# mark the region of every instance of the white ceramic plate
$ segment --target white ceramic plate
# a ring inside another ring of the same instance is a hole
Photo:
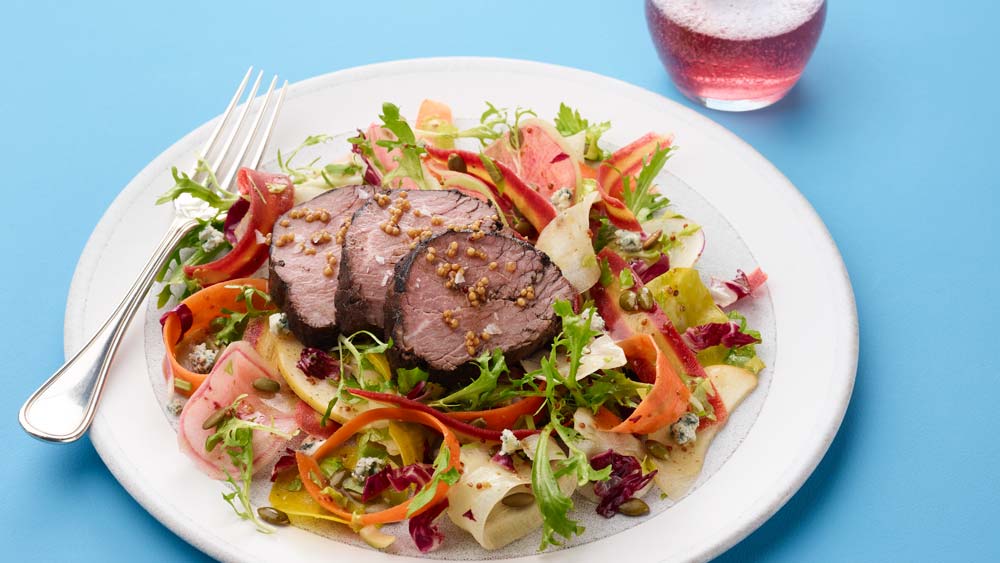
[[[758,527],[794,494],[822,458],[837,431],[851,395],[857,362],[857,316],[849,279],[834,242],[808,202],[767,160],[721,126],[656,94],[622,82],[588,72],[532,62],[475,58],[451,58],[402,61],[359,67],[293,84],[271,147],[295,147],[307,134],[347,132],[376,118],[383,101],[394,101],[412,116],[425,96],[449,102],[457,116],[477,117],[487,99],[499,105],[532,107],[542,116],[553,116],[561,100],[577,107],[583,115],[613,121],[608,143],[620,146],[650,130],[675,133],[682,149],[668,165],[677,193],[669,193],[681,211],[705,225],[710,248],[726,247],[705,258],[711,269],[761,266],[769,275],[768,288],[753,305],[751,320],[763,329],[766,343],[760,350],[769,366],[758,389],[719,435],[697,489],[669,509],[616,534],[586,536],[572,548],[545,553],[544,560],[706,560],[724,551]],[[339,543],[294,528],[264,536],[236,517],[219,497],[222,485],[202,476],[177,449],[174,432],[151,385],[147,360],[157,353],[155,340],[144,337],[144,322],[136,322],[125,338],[91,432],[95,448],[117,479],[152,515],[195,546],[220,560],[310,560],[320,553],[362,562],[407,559]],[[78,349],[119,300],[169,222],[171,208],[152,204],[171,185],[169,166],[187,164],[210,131],[211,122],[195,130],[151,162],[119,195],[95,229],[80,259],[69,294],[64,340],[67,355]],[[487,552],[469,550],[446,553],[455,558],[487,556]],[[521,546],[504,557],[534,552]]]

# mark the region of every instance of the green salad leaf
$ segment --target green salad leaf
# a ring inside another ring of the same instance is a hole
[[[407,517],[411,516],[432,501],[441,482],[449,485],[453,485],[459,481],[461,474],[459,470],[455,467],[445,470],[448,465],[450,458],[450,450],[447,444],[443,442],[433,464],[434,473],[431,481],[419,492],[413,496],[407,510]]]
[[[587,307],[579,314],[574,313],[572,305],[569,301],[560,300],[553,303],[553,309],[562,320],[562,330],[554,339],[550,353],[541,360],[540,375],[544,377],[546,382],[545,393],[551,408],[559,406],[567,400],[561,397],[558,401],[555,394],[558,387],[565,389],[576,406],[587,406],[587,402],[576,376],[579,370],[580,360],[586,347],[599,332],[591,327],[596,310],[592,307]],[[563,375],[557,368],[559,356],[569,358],[569,367],[567,375]]]
[[[585,141],[584,158],[591,161],[605,160],[609,155],[608,151],[603,150],[599,147],[598,140],[611,126],[610,121],[591,124],[588,120],[583,118],[578,111],[571,108],[562,102],[555,120],[556,129],[564,136],[570,136],[585,131]]]
[[[543,520],[543,530],[542,541],[539,549],[543,550],[550,546],[560,546],[564,542],[556,537],[569,539],[584,532],[585,528],[567,515],[575,506],[570,496],[563,493],[560,487],[554,471],[548,461],[549,438],[553,429],[547,425],[540,434],[535,453],[535,460],[532,466],[532,489]]]
[[[594,241],[594,247],[595,253],[599,252],[609,244],[615,240],[615,235],[617,228],[611,223],[607,217],[603,216],[599,218],[599,226]]]
[[[673,268],[650,281],[646,286],[652,293],[655,300],[677,330],[681,333],[692,327],[710,323],[728,322],[727,316],[715,303],[708,289],[703,283],[697,270],[693,268]]]
[[[280,149],[277,152],[277,161],[279,169],[291,179],[292,183],[297,185],[313,181],[321,180],[326,188],[337,188],[357,181],[359,175],[363,173],[362,166],[352,160],[348,162],[319,165],[321,158],[317,157],[303,165],[293,165],[292,162],[302,149],[313,146],[333,141],[334,137],[325,134],[309,135],[301,144],[284,157]]]
[[[239,473],[235,476],[226,471],[227,481],[232,488],[231,493],[223,493],[223,498],[241,519],[252,521],[259,532],[270,533],[274,530],[260,521],[253,508],[249,496],[253,472],[253,433],[257,431],[270,433],[285,439],[291,439],[293,435],[282,431],[275,427],[241,419],[230,414],[206,440],[206,452],[221,446]],[[237,397],[227,409],[227,413],[235,413],[239,405],[248,395],[243,394]]]
[[[431,407],[444,408],[455,408],[460,407],[464,410],[479,410],[486,406],[491,406],[493,402],[492,397],[497,389],[499,378],[509,372],[502,349],[497,348],[492,353],[484,352],[474,361],[481,374],[470,384],[432,403]]]
[[[544,376],[546,384],[544,391],[551,419],[540,434],[532,468],[532,486],[543,521],[543,536],[540,550],[552,545],[557,546],[585,529],[567,515],[573,508],[573,500],[561,490],[558,479],[571,475],[579,486],[609,478],[611,467],[598,471],[593,469],[586,454],[578,445],[581,437],[574,429],[564,426],[561,420],[570,417],[579,406],[595,410],[618,394],[634,392],[638,383],[625,384],[621,389],[611,388],[627,379],[621,372],[615,371],[585,378],[586,386],[575,380],[585,349],[600,332],[592,327],[596,310],[588,305],[577,315],[568,301],[557,301],[553,308],[562,321],[562,332],[555,338],[551,352],[542,359],[537,375]],[[548,462],[548,439],[554,432],[568,449],[567,459],[558,461],[554,470]],[[559,357],[569,357],[569,367],[565,376],[556,368]]]
[[[401,115],[398,106],[387,102],[383,104],[381,118],[383,127],[395,135],[396,140],[386,139],[380,140],[375,143],[389,150],[399,149],[399,155],[397,159],[398,166],[383,177],[383,182],[387,185],[392,185],[392,180],[402,178],[410,178],[422,189],[430,189],[431,185],[425,177],[421,157],[426,151],[423,147],[418,144],[415,133],[405,119]]]
[[[334,474],[344,469],[344,462],[343,458],[335,456],[331,456],[323,459],[319,464],[319,466],[325,478],[329,479]]]
[[[710,420],[716,420],[715,410],[709,399],[710,396],[714,396],[716,391],[710,379],[706,378],[693,378],[685,374],[681,374],[681,378],[687,387],[691,390],[689,411],[695,414],[700,418],[706,418]]]
[[[219,212],[224,212],[229,209],[239,196],[220,187],[213,171],[203,159],[199,159],[194,174],[194,178],[203,173],[207,176],[204,184],[199,183],[186,173],[178,171],[176,167],[171,167],[171,172],[175,185],[156,200],[157,205],[170,202],[185,194],[203,201]]]
[[[370,331],[359,331],[347,336],[341,334],[338,338],[338,343],[329,353],[337,357],[340,371],[337,383],[338,391],[329,402],[321,420],[321,426],[326,425],[336,404],[340,401],[351,403],[361,402],[365,400],[354,396],[345,390],[349,388],[360,388],[383,392],[392,390],[391,383],[377,370],[370,357],[376,354],[383,354],[394,345],[391,338],[384,341]]]
[[[218,347],[223,348],[232,342],[242,338],[250,319],[260,317],[268,316],[274,313],[273,309],[266,306],[262,309],[258,309],[253,302],[255,297],[263,300],[266,305],[270,305],[271,299],[268,293],[247,285],[227,285],[226,288],[240,290],[235,298],[235,302],[244,302],[247,310],[243,312],[234,311],[229,309],[222,309],[222,314],[214,319],[211,324],[215,331],[215,340]]]
[[[185,266],[194,266],[210,262],[231,249],[231,245],[223,239],[219,241],[224,223],[220,216],[206,220],[199,220],[198,225],[182,238],[165,261],[164,266],[153,279],[163,285],[157,295],[157,308],[163,308],[174,296],[179,301],[201,289],[201,284],[185,275]]]
[[[157,306],[162,309],[173,297],[180,301],[202,288],[199,283],[187,277],[183,268],[208,263],[232,248],[222,235],[226,213],[239,196],[220,188],[218,181],[210,167],[203,159],[199,159],[192,177],[172,166],[171,172],[175,183],[173,187],[158,198],[156,204],[168,203],[184,195],[201,200],[216,212],[212,217],[198,220],[198,224],[179,241],[153,279],[163,285],[158,294]],[[205,179],[203,184],[194,179],[202,175]]]
[[[600,470],[593,469],[585,452],[576,445],[580,439],[575,430],[565,427],[554,418],[542,431],[539,436],[532,466],[532,488],[543,519],[543,530],[542,541],[539,549],[543,550],[550,546],[559,546],[574,535],[582,534],[586,529],[576,521],[570,518],[569,513],[574,506],[571,496],[564,493],[559,484],[559,479],[570,475],[580,487],[592,482],[606,480],[612,471],[610,466]],[[569,449],[567,458],[556,462],[556,469],[549,461],[549,438],[554,431]]]
[[[535,112],[529,109],[518,107],[515,108],[513,118],[510,117],[510,111],[506,108],[498,108],[491,103],[486,101],[487,108],[480,117],[481,126],[493,132],[493,139],[499,138],[506,132],[511,132],[507,140],[515,152],[519,150],[521,141],[520,126],[521,120],[526,116],[536,116]]]
[[[397,386],[400,393],[406,395],[411,391],[421,382],[426,382],[429,376],[427,371],[419,367],[412,368],[397,368],[396,372],[397,376]]]
[[[724,359],[723,363],[746,369],[755,374],[759,373],[765,366],[763,362],[756,354],[755,344],[747,344],[747,345],[736,347],[729,350]],[[729,319],[738,323],[740,327],[740,331],[755,338],[758,342],[763,340],[759,331],[748,328],[747,319],[737,311],[731,311],[727,314]]]
[[[505,108],[498,108],[489,102],[486,102],[487,108],[481,115],[478,125],[464,130],[458,130],[454,127],[442,128],[435,130],[417,130],[421,136],[431,139],[447,140],[453,142],[457,139],[464,138],[477,139],[483,147],[504,135],[508,131],[517,130],[521,119],[527,115],[536,115],[532,110],[517,107],[514,112],[514,117],[510,118],[510,112]],[[516,137],[512,142],[516,143],[520,137]]]
[[[636,381],[629,378],[620,370],[605,370],[589,377],[589,385],[583,388],[583,395],[587,404],[594,412],[606,404],[613,404],[630,409],[637,407],[642,397],[651,390],[652,385]]]
[[[669,200],[653,190],[653,181],[663,168],[675,147],[665,147],[656,149],[648,159],[644,159],[642,169],[637,177],[623,175],[623,201],[641,223],[669,205]]]

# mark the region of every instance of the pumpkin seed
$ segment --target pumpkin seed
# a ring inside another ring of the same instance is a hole
[[[460,155],[456,154],[452,154],[448,156],[447,163],[448,169],[456,172],[467,173],[467,168],[466,164],[464,160]]]
[[[633,498],[626,501],[620,505],[618,511],[622,514],[634,517],[646,515],[651,511],[647,503],[640,499],[636,498]]]
[[[479,428],[485,429],[487,426],[487,422],[481,416],[469,422],[470,425]]]
[[[223,438],[221,434],[216,433],[211,435],[206,439],[205,448],[208,452],[212,451],[218,444]]]
[[[280,390],[281,386],[278,382],[267,377],[260,377],[253,381],[253,387],[257,390],[266,393],[274,393]]]
[[[267,506],[269,507],[260,507],[257,511],[260,518],[266,523],[277,526],[287,526],[290,522],[288,515],[284,512],[275,508]]]
[[[636,293],[630,290],[626,290],[621,293],[619,300],[619,304],[622,309],[628,312],[635,312],[638,308],[638,301]]]
[[[645,240],[642,245],[642,250],[649,250],[653,248],[659,241],[662,236],[662,229],[658,229],[648,236]]]
[[[220,425],[229,415],[229,407],[225,406],[215,411],[204,420],[202,427],[202,429],[206,430],[214,428]]]
[[[504,181],[504,177],[496,164],[491,158],[485,155],[479,155],[482,163],[486,169],[493,183],[500,189],[502,194],[502,187],[499,185]]]
[[[514,508],[521,508],[529,506],[535,502],[534,494],[521,492],[511,494],[503,498],[501,502],[506,506]]]
[[[644,443],[645,450],[652,456],[657,459],[664,460],[669,459],[669,451],[666,445],[660,442],[653,440],[646,440]]]
[[[644,311],[649,311],[653,309],[655,304],[653,297],[649,289],[643,286],[638,292],[637,297],[637,304],[639,308]]]

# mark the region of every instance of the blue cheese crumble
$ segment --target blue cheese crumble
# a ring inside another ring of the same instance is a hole
[[[187,356],[187,363],[191,371],[204,374],[210,372],[215,362],[218,351],[205,343],[199,343],[191,348]]]
[[[681,418],[670,427],[670,432],[675,442],[679,445],[683,445],[688,443],[692,443],[696,441],[696,431],[700,423],[699,417],[695,414],[690,412],[684,414]]]
[[[563,187],[554,192],[550,200],[554,207],[559,211],[564,211],[573,205],[573,191],[568,188]]]
[[[224,234],[210,225],[206,225],[198,234],[198,238],[201,243],[202,248],[205,252],[209,253],[215,250],[221,244],[225,241]]]
[[[384,460],[376,457],[362,457],[358,459],[353,471],[353,475],[356,480],[362,482],[370,476],[380,471],[384,465]]]
[[[501,433],[501,443],[500,454],[506,455],[510,455],[516,452],[522,448],[522,445],[520,441],[510,429],[504,429]]]
[[[591,330],[599,333],[604,332],[606,327],[604,319],[600,315],[593,307],[588,307],[581,312],[579,316],[571,320],[578,326],[583,326],[589,315],[590,319],[590,328]]]
[[[636,253],[642,251],[642,241],[640,233],[620,229],[615,232],[615,236],[617,245],[622,251],[630,253]]]
[[[593,331],[600,332],[604,332],[606,327],[605,321],[595,310],[591,318],[591,322],[590,327]],[[586,312],[584,313],[589,313],[590,307]]]
[[[184,406],[184,402],[180,400],[174,400],[166,405],[166,409],[168,413],[175,416],[179,416],[182,411]]]
[[[287,315],[284,313],[276,313],[269,316],[268,319],[269,329],[272,334],[279,335],[287,334],[289,332]]]

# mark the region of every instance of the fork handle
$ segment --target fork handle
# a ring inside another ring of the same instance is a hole
[[[181,239],[198,224],[194,220],[176,216],[156,250],[122,301],[87,344],[51,376],[24,404],[19,413],[19,422],[28,434],[42,440],[60,443],[72,442],[83,436],[91,424],[115,354],[130,323],[142,303],[156,275]]]

